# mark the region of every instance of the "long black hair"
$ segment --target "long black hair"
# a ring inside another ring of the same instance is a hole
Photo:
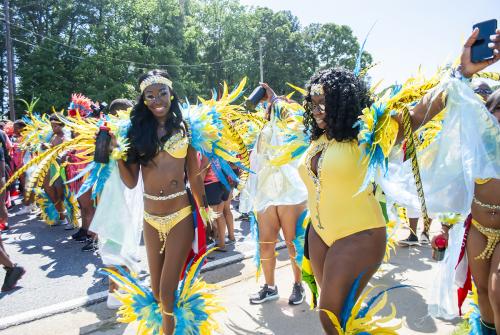
[[[171,97],[173,97],[165,124],[166,135],[161,138],[158,137],[157,131],[159,124],[157,120],[152,113],[144,103],[144,95],[142,92],[131,112],[131,126],[128,135],[130,143],[130,148],[128,154],[128,162],[136,162],[146,166],[158,153],[160,146],[172,136],[179,131],[184,132],[184,128],[181,110],[180,110],[178,97],[173,90],[169,88]],[[147,78],[153,76],[160,76],[171,79],[167,71],[161,70],[152,70],[140,77],[138,82],[139,86]]]
[[[353,72],[342,68],[330,68],[318,72],[312,76],[306,87],[307,93],[304,106],[305,108],[304,123],[306,133],[310,133],[312,141],[318,139],[324,132],[329,140],[334,139],[339,142],[344,142],[357,139],[358,129],[353,127],[361,113],[363,109],[371,104],[371,100],[368,88],[363,79],[353,74]],[[311,85],[318,84],[322,85],[325,96],[325,121],[327,125],[326,129],[320,129],[314,120],[312,112]]]

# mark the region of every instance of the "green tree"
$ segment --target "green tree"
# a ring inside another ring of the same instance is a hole
[[[288,11],[275,12],[267,8],[253,8],[242,5],[238,0],[78,0],[18,0],[13,3],[12,27],[17,65],[18,97],[29,100],[33,97],[40,97],[38,111],[50,111],[52,105],[59,109],[67,107],[71,93],[78,92],[100,101],[122,97],[137,98],[137,78],[143,73],[154,68],[167,69],[172,77],[176,92],[194,102],[197,95],[206,96],[224,80],[233,85],[246,75],[249,79],[249,90],[259,83],[259,41],[263,36],[266,40],[263,57],[265,80],[280,93],[290,93],[286,81],[302,86],[319,67],[342,66],[353,69],[359,44],[349,27],[332,24],[313,24],[303,28],[297,17]],[[371,62],[371,55],[363,53],[363,66]]]
[[[351,28],[345,25],[337,25],[333,23],[321,24],[312,24],[306,27],[304,31],[310,48],[317,54],[320,68],[335,67],[344,67],[350,69],[354,69],[356,61],[356,57],[360,48],[357,38],[353,34]],[[362,68],[372,63],[372,56],[365,51],[362,56]]]

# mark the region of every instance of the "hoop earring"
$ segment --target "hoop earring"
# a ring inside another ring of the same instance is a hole
[[[148,106],[148,103],[145,99],[144,101],[144,105]]]

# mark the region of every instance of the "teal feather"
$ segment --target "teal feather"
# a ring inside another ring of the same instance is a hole
[[[193,277],[191,281],[187,281],[187,273],[191,271],[195,263],[191,260],[185,271],[184,279],[180,283],[175,293],[174,314],[176,322],[174,335],[195,335],[200,334],[199,325],[210,317],[206,310],[205,300],[202,294],[196,293],[189,296],[185,297],[180,302],[180,295],[186,286],[191,287],[196,281],[198,277],[205,259],[208,253],[205,253],[198,264]],[[135,292],[132,297],[133,302],[132,306],[138,320],[145,320],[147,328],[154,334],[161,334],[162,316],[159,305],[150,289],[140,284],[137,279],[125,271],[121,267],[117,267],[118,271],[123,278],[118,277],[105,269],[100,271],[111,278],[120,286],[130,287],[143,293],[143,296]]]
[[[358,54],[356,58],[356,64],[353,72],[357,77],[360,73],[361,69],[361,65],[362,55],[364,51],[365,45],[371,32],[374,27],[376,23],[377,22],[375,22],[370,29],[367,34],[358,52]]]
[[[356,279],[355,279],[347,296],[344,302],[343,307],[341,313],[341,326],[344,331],[348,320],[351,315],[353,307],[355,306],[356,300],[356,295],[360,285],[360,281],[365,272],[363,271],[362,273],[358,275]]]
[[[385,293],[391,290],[400,288],[411,287],[413,287],[409,285],[397,285],[390,288],[383,290],[371,298],[367,303],[358,313],[356,317],[356,318],[360,318],[365,317],[374,303]]]
[[[259,238],[260,240],[259,234],[258,223],[256,218],[256,214],[252,212],[249,216],[250,226],[252,239],[255,241],[256,249],[255,254],[253,259],[254,261],[255,266],[256,266],[258,270],[260,267],[260,247]]]
[[[473,309],[470,315],[468,320],[470,328],[470,330],[469,335],[482,335],[481,324],[481,317],[478,305],[474,303],[470,303]]]
[[[309,213],[307,209],[299,216],[296,224],[295,237],[292,242],[295,248],[296,253],[295,260],[298,266],[300,267],[302,266],[302,262],[304,255],[304,250],[305,236],[306,228],[304,223]]]

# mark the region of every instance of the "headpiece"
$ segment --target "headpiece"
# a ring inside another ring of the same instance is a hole
[[[85,118],[91,115],[92,113],[92,107],[93,103],[90,99],[85,96],[81,94],[72,94],[71,98],[71,102],[68,108],[68,115],[72,117],[75,117],[77,113],[81,117]]]
[[[172,81],[169,79],[165,77],[157,75],[153,75],[148,77],[140,83],[140,87],[141,95],[147,87],[154,84],[164,84],[168,86],[170,88],[172,88]]]
[[[313,95],[324,95],[324,89],[322,84],[313,84],[312,86],[311,84],[310,94]]]

